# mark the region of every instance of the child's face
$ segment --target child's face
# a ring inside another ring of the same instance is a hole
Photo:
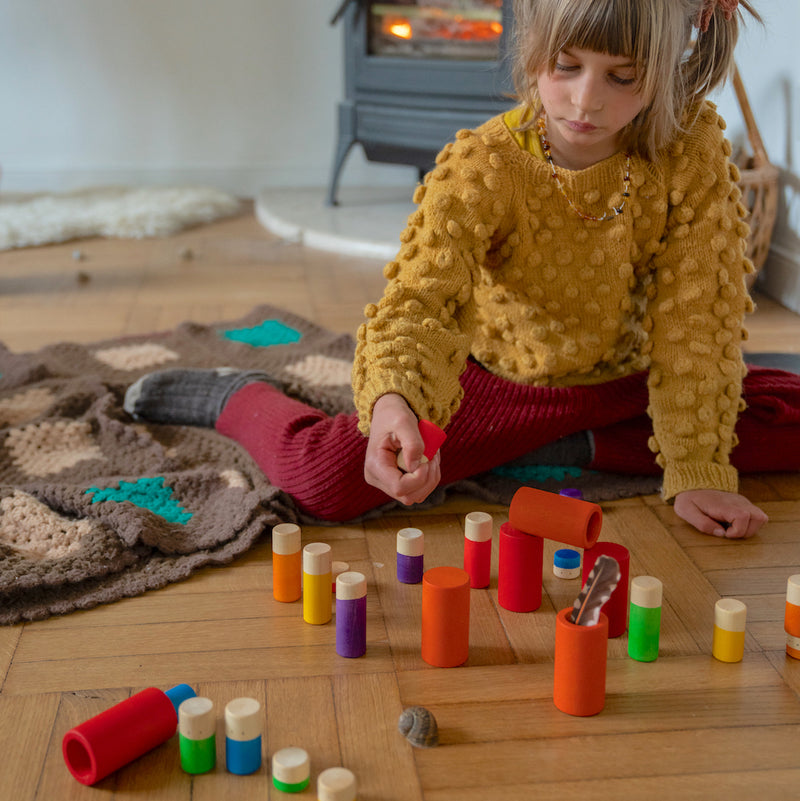
[[[556,163],[572,169],[581,169],[618,152],[621,132],[646,105],[638,88],[636,66],[626,57],[573,48],[562,51],[557,59],[555,68],[551,73],[546,65],[537,76],[539,96],[545,111],[548,136]]]

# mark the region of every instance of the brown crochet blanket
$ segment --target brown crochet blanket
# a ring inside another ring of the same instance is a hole
[[[0,345],[0,624],[40,619],[142,593],[187,577],[201,566],[226,564],[248,549],[278,521],[315,522],[301,516],[289,497],[270,484],[243,448],[212,430],[134,423],[121,407],[126,387],[141,374],[170,366],[229,366],[262,370],[287,382],[288,392],[331,413],[352,410],[349,377],[354,344],[352,337],[336,335],[283,310],[262,306],[238,321],[206,325],[185,323],[173,331],[83,345],[60,343],[32,353],[14,354]],[[527,466],[521,463],[441,490],[426,505],[441,503],[447,491],[467,492],[486,502],[508,503],[514,491],[523,483],[555,491],[564,486],[580,487],[587,499],[602,500],[656,491],[658,479],[613,476],[570,468]]]

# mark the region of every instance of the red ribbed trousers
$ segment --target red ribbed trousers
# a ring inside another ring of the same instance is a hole
[[[495,376],[470,360],[461,378],[465,398],[447,428],[447,438],[442,448],[442,485],[490,470],[571,433],[592,429],[598,447],[592,469],[632,473],[659,473],[646,441],[652,432],[646,413],[648,395],[644,373],[596,385],[564,388],[541,388],[512,383]],[[330,522],[350,520],[391,500],[386,494],[364,482],[363,472],[367,440],[358,430],[355,414],[328,415],[282,393],[266,383],[252,383],[233,394],[216,423],[216,430],[242,444],[273,484],[289,494],[304,511]],[[745,381],[762,385],[746,393],[749,407],[766,390],[766,401],[760,405],[762,419],[744,412],[737,430],[742,441],[732,460],[741,471],[800,469],[800,377],[780,371],[757,369]],[[782,379],[764,383],[766,375],[779,374]],[[753,447],[744,446],[745,435],[753,439]],[[779,388],[777,406],[772,395]]]

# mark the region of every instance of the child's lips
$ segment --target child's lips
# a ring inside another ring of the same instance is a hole
[[[597,126],[587,122],[583,122],[575,120],[570,120],[566,124],[574,131],[581,133],[589,133],[595,130]]]

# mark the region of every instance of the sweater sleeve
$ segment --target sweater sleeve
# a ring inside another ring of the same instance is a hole
[[[471,334],[465,321],[465,309],[471,302],[475,265],[484,259],[495,227],[504,210],[499,198],[504,194],[495,183],[497,160],[487,144],[491,137],[479,131],[459,131],[454,143],[449,143],[437,157],[437,165],[414,195],[417,206],[400,238],[402,244],[397,257],[384,268],[387,284],[381,301],[365,308],[366,321],[358,330],[353,376],[354,399],[359,416],[359,430],[369,434],[372,406],[382,394],[397,393],[403,396],[417,415],[444,427],[460,403],[463,393],[458,380],[469,354]]]
[[[739,411],[745,407],[742,400],[744,314],[753,310],[743,276],[754,269],[744,255],[748,227],[743,219],[747,212],[740,200],[737,169],[728,160],[730,146],[723,136],[724,123],[710,104],[705,105],[691,131],[671,149],[668,171],[668,214],[666,231],[654,256],[655,275],[645,324],[650,330],[649,412],[653,422],[654,436],[650,443],[664,472],[663,494],[666,500],[688,489],[712,488],[735,492],[738,488],[737,472],[728,459],[736,441],[734,429]]]

